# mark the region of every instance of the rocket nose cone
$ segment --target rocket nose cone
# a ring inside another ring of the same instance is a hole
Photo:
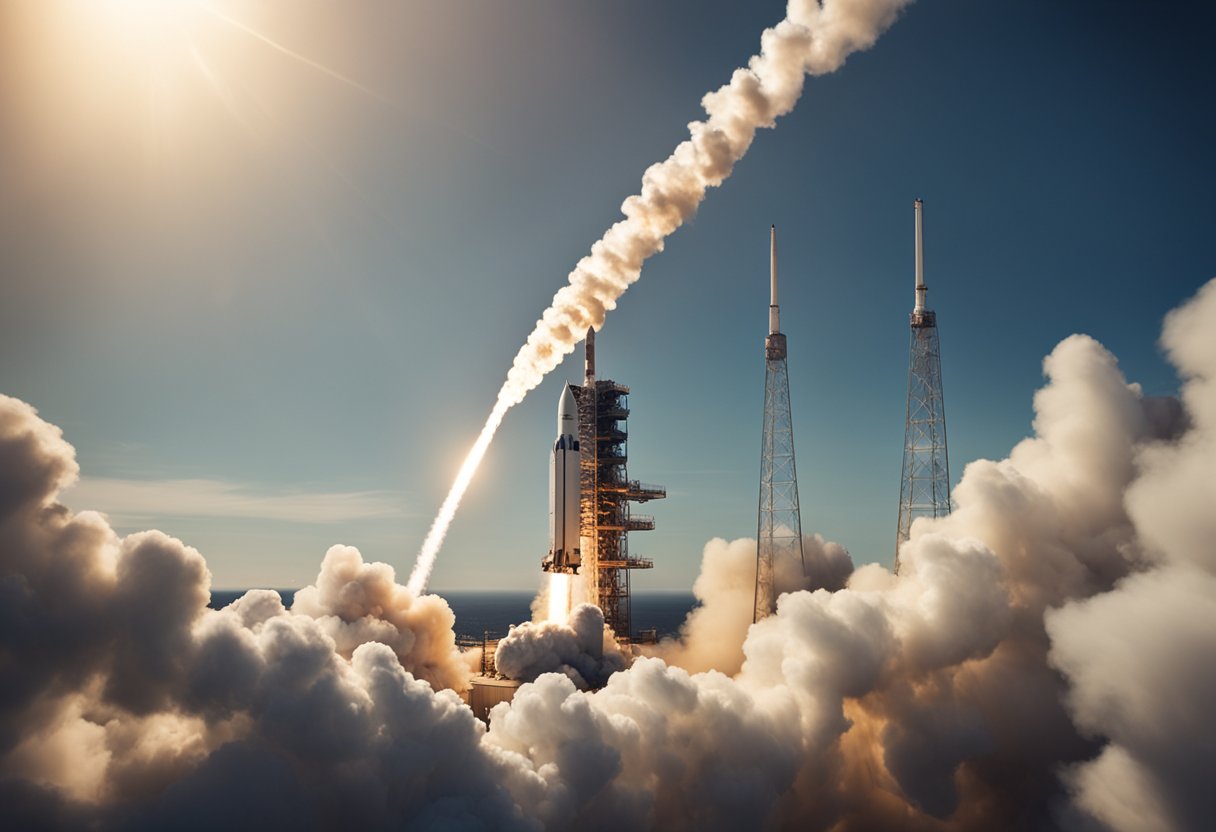
[[[569,434],[574,435],[577,431],[577,405],[571,385],[567,383],[564,388],[560,399],[558,413],[558,435]]]

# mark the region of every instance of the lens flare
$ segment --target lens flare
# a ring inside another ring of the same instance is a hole
[[[392,103],[384,95],[320,62],[316,61],[301,53],[293,50],[253,28],[209,5],[203,3],[203,7],[209,14],[269,47],[325,75],[384,103]],[[191,0],[176,0],[185,4]]]
[[[179,26],[192,15],[205,8],[205,3],[200,0],[87,0],[86,7],[108,21],[113,26],[141,36],[162,34]]]
[[[133,78],[141,95],[156,95],[156,109],[187,99],[191,84],[200,76],[221,99],[225,107],[235,114],[235,106],[230,93],[220,91],[230,85],[225,81],[240,74],[222,54],[217,54],[215,35],[223,30],[257,42],[264,51],[269,50],[391,107],[393,103],[382,94],[314,58],[293,49],[236,16],[239,11],[248,15],[254,11],[233,0],[62,0],[72,4],[75,19],[88,33],[88,41],[97,51],[97,73]]]

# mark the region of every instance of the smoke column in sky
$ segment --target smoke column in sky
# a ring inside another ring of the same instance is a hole
[[[407,585],[416,595],[425,588],[442,542],[463,496],[507,410],[519,402],[581,341],[590,325],[598,328],[624,291],[639,278],[643,262],[663,249],[665,240],[696,212],[709,187],[720,186],[749,148],[759,127],[774,127],[776,118],[791,111],[801,94],[806,74],[821,75],[835,71],[851,53],[869,48],[911,0],[789,0],[786,17],[761,35],[761,51],[733,73],[730,82],[701,99],[708,118],[689,124],[690,138],[680,143],[667,159],[651,166],[643,175],[641,192],[626,199],[621,208],[626,218],[615,223],[578,263],[517,354],[490,415],[465,460],[424,541]]]

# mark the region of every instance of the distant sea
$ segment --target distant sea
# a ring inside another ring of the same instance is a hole
[[[504,634],[511,625],[531,620],[530,605],[536,593],[529,591],[496,591],[454,590],[436,592],[448,601],[456,617],[455,629],[458,634],[480,637],[487,631],[493,634]],[[640,591],[632,594],[632,615],[634,632],[654,628],[660,638],[678,633],[679,627],[696,603],[694,596],[690,592],[670,591]],[[210,605],[214,610],[227,606],[247,590],[212,590]],[[295,589],[277,589],[285,606],[290,606],[294,598]]]

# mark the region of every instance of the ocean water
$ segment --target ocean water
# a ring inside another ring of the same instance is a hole
[[[487,631],[492,635],[504,635],[511,625],[531,620],[530,604],[536,593],[529,591],[499,591],[453,590],[437,592],[448,601],[456,617],[455,629],[458,634],[480,638]],[[697,604],[694,597],[690,592],[668,591],[639,591],[632,595],[632,615],[634,632],[654,628],[659,638],[676,634],[689,611]],[[219,610],[244,594],[245,590],[212,590],[210,606]],[[294,589],[277,589],[285,605],[290,607],[295,593]]]

